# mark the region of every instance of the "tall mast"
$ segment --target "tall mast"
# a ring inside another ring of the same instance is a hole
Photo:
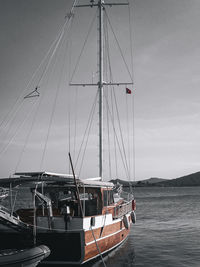
[[[76,5],[75,7],[97,7],[98,9],[99,22],[98,23],[98,36],[99,42],[98,46],[99,50],[98,71],[99,75],[98,82],[96,83],[70,83],[71,86],[96,86],[98,87],[99,95],[99,177],[103,178],[103,89],[104,85],[124,85],[133,84],[133,82],[113,82],[109,81],[105,82],[103,78],[103,47],[103,14],[105,6],[128,5],[128,3],[105,3],[104,0],[100,0],[96,3],[95,4],[95,0],[90,0],[91,4]]]
[[[103,176],[103,7],[104,9],[103,5],[104,1],[103,0],[99,0],[98,2],[99,20],[99,25],[98,29],[99,33],[99,60],[98,65],[99,79],[98,83],[99,97],[99,175],[101,178],[102,180]]]

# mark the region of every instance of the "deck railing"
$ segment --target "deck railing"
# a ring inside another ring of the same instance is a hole
[[[132,211],[132,201],[131,201],[124,203],[115,207],[114,214],[114,219],[116,219],[123,216],[124,215]]]

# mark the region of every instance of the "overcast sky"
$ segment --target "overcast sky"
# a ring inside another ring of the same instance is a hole
[[[200,0],[130,0],[133,16],[131,21],[133,30],[134,74],[135,124],[135,146],[136,180],[152,177],[175,178],[200,170],[199,156],[200,152],[200,92],[199,88],[200,80],[200,36],[199,32],[200,18]],[[25,87],[32,74],[41,61],[64,21],[64,17],[69,10],[72,1],[62,0],[0,0],[0,122],[1,122]],[[15,140],[8,138],[7,142],[16,144],[0,156],[0,177],[14,173],[20,152],[16,145],[23,144],[21,139],[26,139],[23,129]],[[29,146],[34,149],[22,159],[20,171],[23,170],[27,171],[33,162],[39,162],[37,147],[41,145],[35,133]],[[66,163],[66,156],[64,159],[58,158],[64,155],[60,151],[64,148],[56,142],[53,147],[58,161],[53,160],[52,153],[49,157],[51,170],[61,172],[66,169],[60,166]],[[112,17],[117,19],[118,31],[122,31],[123,21],[126,12],[117,9]],[[89,11],[82,11],[80,19],[86,20]],[[61,139],[62,133],[57,134],[61,128],[57,127],[53,134]],[[0,132],[2,150],[4,147],[4,132]],[[42,124],[37,124],[37,130],[42,132]],[[89,100],[83,99],[82,103],[87,105]],[[21,113],[15,120],[22,120]],[[32,126],[24,125],[26,129]],[[27,112],[26,106],[23,113]],[[59,113],[60,119],[63,113]],[[51,165],[56,162],[56,166]],[[64,127],[63,131],[67,131]]]

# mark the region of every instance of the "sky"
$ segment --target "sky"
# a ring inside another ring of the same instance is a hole
[[[131,14],[131,26],[133,37],[133,62],[134,86],[130,89],[134,92],[135,150],[135,179],[138,180],[153,177],[158,177],[167,179],[180,177],[200,170],[199,154],[200,150],[200,107],[199,103],[200,95],[199,87],[200,79],[200,36],[199,32],[200,16],[200,0],[130,0]],[[46,53],[64,21],[64,17],[69,11],[72,1],[62,0],[0,0],[0,119],[1,123],[23,91],[35,70]],[[52,93],[56,97],[55,89],[58,72],[49,82],[53,87],[44,93],[48,97],[45,103],[43,99],[40,109],[33,105],[34,100],[25,103],[22,109],[0,133],[1,148],[0,153],[0,177],[6,177],[16,170],[20,171],[35,170],[41,167],[41,157],[46,132],[42,129],[48,120],[46,116],[51,113],[50,106],[55,102],[49,97]],[[43,167],[59,172],[63,172],[68,168],[67,159],[68,146],[64,147],[63,139],[68,133],[67,126],[61,121],[69,117],[60,110],[61,105],[66,105],[67,99],[59,97],[55,105],[58,107],[57,116],[53,117],[56,125],[48,139],[52,144],[43,159]],[[127,19],[127,11],[114,8],[110,16],[117,21],[115,26],[123,47],[127,51],[128,45],[125,36],[128,32],[127,28],[123,28]],[[89,89],[81,98],[79,130],[83,131],[82,123],[86,108],[96,95],[93,90]],[[28,116],[28,122],[34,120],[35,111],[39,114],[35,120],[33,131],[27,140],[27,146],[21,158],[24,141],[31,127],[31,123],[25,123],[22,128],[12,140],[12,136],[18,127],[18,122],[23,123],[23,116]],[[97,168],[98,162],[96,153],[91,162],[86,164],[84,175],[98,176],[93,169]],[[79,15],[77,24],[80,19],[83,27],[93,17],[94,11],[82,10]],[[79,42],[85,32],[82,28],[74,32],[74,48],[79,48]],[[93,153],[98,144],[96,140],[97,122],[93,129],[93,134],[90,149]],[[90,74],[93,67],[92,58],[82,58],[83,69],[86,64]],[[91,35],[90,44],[96,44],[96,35]],[[121,76],[122,71],[116,67],[116,77]],[[126,57],[130,60],[131,53],[126,51]],[[83,80],[83,76],[79,74],[74,77]],[[4,153],[6,142],[10,144]],[[116,66],[123,66],[118,60]],[[72,53],[72,59],[77,55]],[[86,81],[91,76],[85,76]],[[88,49],[93,52],[91,45]],[[8,128],[11,131],[5,132]],[[30,93],[30,88],[26,91]],[[29,106],[31,102],[31,110]],[[30,111],[30,115],[26,112]]]

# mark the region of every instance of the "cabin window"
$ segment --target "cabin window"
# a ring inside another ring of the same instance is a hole
[[[103,191],[103,200],[104,206],[107,206],[108,204],[108,191]]]
[[[89,194],[87,193],[82,193],[78,194],[80,195],[80,200],[89,200]]]
[[[103,193],[103,200],[104,206],[110,205],[114,203],[113,191],[109,190],[104,190]]]
[[[109,191],[109,204],[113,204],[114,202],[113,191]]]

